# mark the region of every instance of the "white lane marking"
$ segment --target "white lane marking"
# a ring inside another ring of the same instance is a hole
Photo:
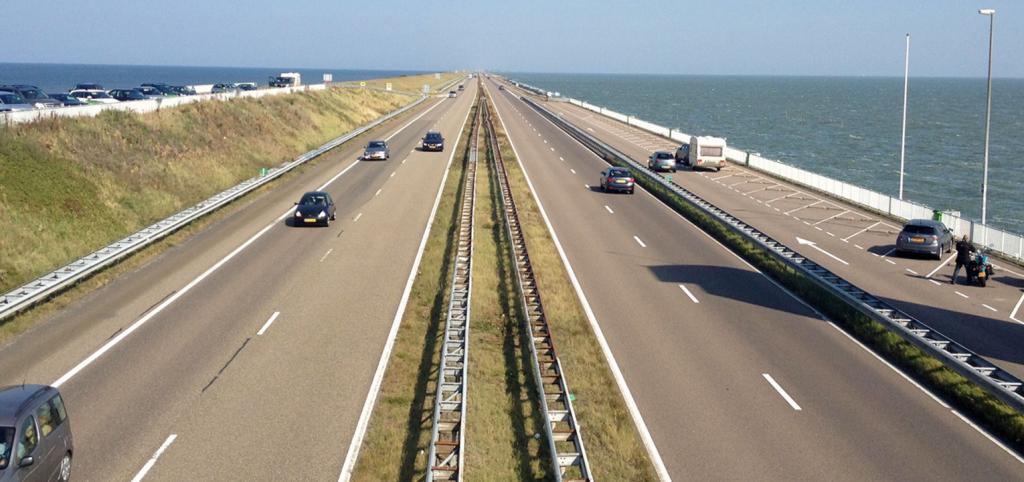
[[[699,304],[699,302],[695,296],[692,293],[686,286],[682,284],[678,284],[679,288],[690,298],[693,303],[698,304]]]
[[[427,222],[398,307],[394,316],[387,340],[383,349],[354,433],[338,478],[339,482],[346,482],[350,480],[370,419],[373,407],[375,405],[395,341],[425,248],[429,234],[434,222],[438,208],[456,149],[452,149]],[[454,144],[458,145],[459,140],[462,136],[469,116],[469,109],[467,109],[465,117]]]
[[[930,278],[939,270],[946,265],[951,261],[958,255],[954,253],[954,254],[950,256],[950,257],[943,261],[933,270],[924,277],[929,278]]]
[[[576,174],[576,171],[575,170],[571,168],[570,171],[574,174]]]
[[[614,214],[614,211],[607,205],[604,206],[604,207],[610,214]]]
[[[995,308],[987,304],[982,304],[982,306],[994,312],[998,312],[999,311]]]
[[[1017,320],[1016,317],[1018,311],[1021,307],[1024,302],[1024,293],[1022,293],[1021,297],[1020,297],[1010,315],[1010,318],[1016,321],[1020,322],[1020,320]]]
[[[788,213],[792,213],[821,203],[820,199],[819,201],[806,205],[787,211]]]
[[[131,482],[140,482],[152,468],[162,454],[173,442],[177,436],[176,434],[171,434],[158,449],[153,455],[133,478]]]
[[[918,275],[916,274],[919,274],[915,271],[909,268],[905,268],[906,271],[912,274]]]
[[[564,162],[564,158],[560,156],[559,159],[559,160]]]
[[[767,373],[763,373],[762,375],[768,382],[785,400],[795,411],[801,411],[802,409],[784,389]]]
[[[896,248],[893,248],[880,256],[884,257],[888,256],[891,254],[893,254],[896,250]]]
[[[374,197],[378,196],[382,191],[382,188],[380,188],[375,192]]]
[[[849,212],[848,210],[845,210],[837,214],[821,220],[813,224],[815,224],[815,225],[824,223]]]
[[[930,280],[927,280],[934,284],[938,286],[941,286],[941,283],[935,280],[928,279]]]
[[[353,222],[357,222],[361,217],[364,214],[361,212],[357,214],[353,220]]]
[[[633,238],[641,247],[645,248],[647,247],[645,243],[638,237],[634,235]]]
[[[857,244],[854,244],[854,246],[858,249],[864,250],[862,249],[865,249],[861,246]]]
[[[333,250],[333,248],[329,248],[326,253],[321,257],[319,261],[322,262],[323,262],[326,258]]]
[[[401,164],[405,164],[405,163],[407,159],[403,159],[401,162]]]
[[[509,142],[516,156],[517,161],[529,187],[531,195],[536,203],[547,228],[550,234],[576,293],[584,309],[587,319],[601,348],[603,355],[608,362],[617,386],[625,401],[631,417],[640,435],[641,439],[658,475],[659,481],[672,481],[667,469],[626,381],[605,337],[603,331],[583,290],[565,251],[553,227],[528,173],[517,151],[515,144],[509,135]],[[504,130],[508,132],[499,109],[495,109],[499,120]],[[723,249],[732,252],[723,245]]]
[[[543,140],[544,143],[547,144],[547,140]]]
[[[550,150],[553,152],[556,150],[552,147],[550,147]]]
[[[893,261],[887,258],[885,258],[885,261],[888,263],[895,265],[896,263]]]
[[[280,312],[274,312],[265,323],[257,332],[257,336],[262,336],[267,330],[270,326],[279,316]]]
[[[992,436],[986,431],[975,424],[956,410],[951,410],[951,412],[963,421],[1001,448],[1008,454],[1015,458],[1020,463],[1024,464],[1024,458],[1023,458],[1005,445],[1000,441]]]
[[[392,172],[389,177],[390,179],[390,177],[394,177],[396,173],[397,172]]]
[[[822,228],[815,226],[814,229],[819,231],[823,231]]]
[[[802,221],[804,224],[810,226],[810,223],[807,221]],[[786,214],[788,214],[787,212]]]
[[[584,183],[585,188],[590,189],[590,185],[585,183],[585,185]]]
[[[845,265],[849,266],[849,263],[842,259],[819,247],[818,247],[816,243],[799,237],[796,237],[798,243],[802,245],[806,245],[830,257],[835,260],[840,262]]]
[[[954,291],[955,294],[964,298],[969,298],[969,296],[965,294],[958,291]]]
[[[832,237],[836,237],[835,236],[833,233],[829,232],[824,232],[828,235]]]
[[[845,238],[843,239],[848,240],[854,237],[867,231],[882,222],[880,221],[879,221],[861,230],[856,232]]]

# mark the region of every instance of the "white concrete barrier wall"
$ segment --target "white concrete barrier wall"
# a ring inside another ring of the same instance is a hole
[[[933,208],[897,198],[808,171],[734,148],[727,148],[726,155],[728,160],[734,163],[747,165],[752,168],[772,175],[828,194],[835,197],[894,217],[901,220],[932,218]],[[1024,258],[1024,236],[997,229],[948,213],[943,213],[942,220],[957,235],[969,234],[974,242],[1002,255],[1020,261]],[[634,126],[654,134],[682,143],[689,143],[690,134],[667,128],[576,99],[568,98],[570,103],[612,119]]]
[[[237,98],[256,98],[273,95],[288,94],[296,92],[326,90],[327,84],[315,84],[296,87],[270,88],[248,91],[237,91],[216,94],[208,93],[189,96],[169,97],[153,100],[128,101],[111,104],[105,104],[44,109],[0,114],[0,126],[30,122],[41,119],[55,117],[72,117],[95,116],[106,110],[119,110],[143,113],[155,111],[161,108],[168,108],[190,103],[209,100],[229,100]],[[199,88],[213,86],[195,86],[199,91]]]

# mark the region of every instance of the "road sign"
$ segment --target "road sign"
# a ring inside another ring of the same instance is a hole
[[[323,76],[323,82],[326,83],[331,83],[333,80],[333,74],[329,73],[324,73]]]
[[[391,82],[387,82],[385,85],[385,90],[387,91],[391,91],[392,89],[392,84]]]
[[[430,85],[428,84],[424,84],[422,90],[423,93],[425,94],[429,94],[430,90]]]

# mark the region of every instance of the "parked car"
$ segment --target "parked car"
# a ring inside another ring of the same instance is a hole
[[[141,90],[136,88],[137,89],[114,89],[109,91],[108,94],[115,99],[119,101],[126,101],[147,100],[151,98],[144,94]]]
[[[218,93],[228,93],[236,91],[236,87],[232,84],[224,83],[220,83],[213,85],[211,92],[215,94]]]
[[[63,400],[58,390],[52,386],[24,384],[0,389],[0,482],[13,481],[68,481],[71,473],[72,456],[74,452],[73,439],[68,414]]]
[[[31,105],[36,108],[46,108],[59,107],[61,103],[51,98],[41,90],[35,86],[20,84],[15,84],[11,85],[0,85],[0,90],[2,90],[16,93],[24,99],[26,103]]]
[[[911,219],[906,224],[898,235],[895,249],[897,254],[910,253],[925,253],[941,260],[942,253],[951,251],[954,246],[951,232],[942,222],[926,219]]]
[[[60,102],[61,102],[62,106],[68,107],[69,106],[78,106],[85,105],[85,103],[69,94],[65,93],[49,93],[48,95],[52,98]]]
[[[73,90],[100,90],[105,91],[102,85],[95,83],[78,83]]]
[[[133,89],[138,91],[144,95],[148,99],[157,99],[165,97],[165,94],[160,90],[154,87],[150,86],[140,86],[140,87]]]
[[[8,91],[0,91],[0,112],[9,112],[28,111],[33,110],[33,106],[27,103],[21,96],[16,93]]]
[[[428,131],[422,141],[422,145],[421,149],[424,151],[444,151],[444,139],[440,132],[432,131]]]
[[[610,167],[601,172],[600,186],[603,191],[608,192],[612,192],[616,191],[623,192],[634,193],[635,185],[635,180],[628,169],[619,167]]]
[[[294,72],[283,72],[278,76],[270,78],[268,83],[269,87],[298,87],[302,85],[300,73]]]
[[[672,152],[664,151],[656,151],[649,156],[648,164],[648,168],[654,171],[665,171],[676,172],[676,160]]]
[[[197,95],[195,89],[190,86],[171,86],[170,88],[174,91],[181,96],[186,96]]]
[[[722,138],[706,136],[692,136],[689,144],[682,145],[676,150],[675,155],[676,159],[683,164],[695,168],[712,168],[719,172],[726,163],[725,153],[726,149],[726,140]]]
[[[118,101],[110,96],[106,91],[100,90],[73,90],[68,94],[88,104],[106,104],[117,103]]]
[[[301,198],[299,202],[295,203],[296,209],[293,217],[295,222],[294,225],[305,225],[309,224],[318,225],[329,226],[330,221],[335,220],[336,216],[336,209],[335,204],[329,193],[322,191],[312,191],[304,194]]]
[[[387,142],[382,140],[375,140],[368,143],[364,151],[363,158],[368,160],[373,159],[387,160],[390,156],[390,151]]]
[[[238,90],[247,91],[253,91],[258,89],[257,83],[252,82],[243,82],[241,83],[235,83],[234,85]]]
[[[145,83],[140,85],[141,88],[150,87],[157,90],[161,95],[171,97],[175,97],[179,95],[177,91],[173,87],[163,83]]]

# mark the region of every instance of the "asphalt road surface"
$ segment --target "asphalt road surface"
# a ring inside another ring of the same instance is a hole
[[[990,440],[944,405],[640,188],[634,196],[599,192],[599,172],[608,165],[509,92],[499,91],[493,81],[487,83],[498,112],[599,323],[671,477],[676,480],[928,480],[966,479],[1003,480],[1019,478],[1023,462]]]
[[[75,437],[74,480],[130,480],[145,470],[146,480],[336,480],[408,278],[437,193],[471,105],[476,83],[468,83],[466,92],[457,98],[434,98],[408,113],[330,152],[314,166],[257,195],[247,197],[233,214],[65,309],[0,350],[0,384],[61,382]],[[303,192],[321,188],[330,192],[338,205],[337,220],[329,228],[293,227],[287,214]],[[391,160],[359,161],[363,146],[370,138],[390,138]],[[414,151],[426,130],[440,130],[449,146],[444,153]]]

